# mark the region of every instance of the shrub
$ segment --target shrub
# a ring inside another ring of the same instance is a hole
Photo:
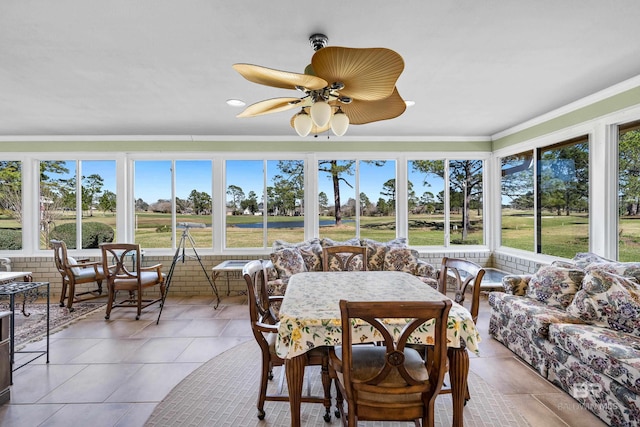
[[[114,238],[114,232],[113,228],[106,224],[98,222],[82,222],[82,248],[98,248],[100,243],[112,242]],[[76,228],[75,223],[70,223],[57,226],[50,232],[50,239],[63,240],[69,249],[76,249]]]
[[[22,249],[22,234],[21,230],[4,229],[0,229],[0,249],[5,250],[18,250]]]

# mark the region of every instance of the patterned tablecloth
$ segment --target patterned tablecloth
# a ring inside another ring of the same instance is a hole
[[[341,341],[341,325],[339,303],[341,299],[356,301],[423,301],[448,299],[447,297],[408,273],[384,271],[372,272],[318,272],[300,273],[291,277],[279,312],[280,320],[276,345],[276,353],[283,358],[291,358],[305,353],[314,347],[339,345]],[[450,311],[447,328],[448,346],[458,348],[463,345],[478,354],[480,337],[468,310],[454,302]],[[427,322],[412,334],[411,340],[415,343],[428,343],[433,340],[433,322]],[[369,342],[377,341],[370,325],[354,325],[354,341]],[[406,323],[406,319],[386,319],[385,322],[398,334]]]

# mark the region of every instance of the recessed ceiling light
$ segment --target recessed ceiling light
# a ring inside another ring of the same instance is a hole
[[[229,99],[225,102],[230,106],[235,107],[241,107],[245,106],[246,103],[244,101],[237,99]]]
[[[406,107],[411,107],[415,105],[415,101],[407,100],[406,102],[405,100]]]

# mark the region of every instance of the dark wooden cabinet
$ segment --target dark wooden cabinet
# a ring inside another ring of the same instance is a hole
[[[0,312],[0,404],[3,404],[10,400],[11,368],[10,328],[11,312],[9,311]]]

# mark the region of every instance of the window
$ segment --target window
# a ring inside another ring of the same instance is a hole
[[[39,203],[40,249],[48,249],[50,239],[54,238],[64,240],[68,248],[77,248],[76,215],[76,161],[59,160],[40,161],[40,186]]]
[[[22,227],[23,219],[22,178],[22,162],[18,161],[0,161],[0,250],[18,250],[22,249]]]
[[[571,258],[578,252],[587,252],[589,248],[589,176],[588,172],[589,146],[587,137],[583,137],[538,150],[537,159],[538,164],[537,171],[538,188],[537,197],[538,202],[537,217],[539,226],[537,232],[537,253],[562,257]]]
[[[534,208],[534,183],[533,150],[501,158],[501,242],[502,246],[529,251],[535,251]]]
[[[444,188],[444,160],[416,160],[408,162],[408,239],[410,244],[418,246],[443,245],[445,241]]]
[[[449,182],[451,245],[477,245],[483,243],[483,160],[450,160],[449,165]]]
[[[226,160],[226,248],[264,247],[264,220],[262,215],[256,217],[255,213],[264,213],[264,160]],[[275,210],[273,215],[279,215],[279,211]]]
[[[284,161],[268,160],[267,165],[267,198],[266,202],[267,210],[267,246],[272,247],[274,240],[283,240],[289,242],[299,242],[304,240],[304,223],[305,217],[304,194],[304,160],[290,160]]]
[[[48,249],[50,239],[63,240],[69,249],[97,249],[100,243],[115,240],[116,218],[116,192],[115,161],[111,160],[101,161],[44,160],[39,163],[40,167],[39,221],[40,233],[39,249]]]
[[[358,165],[359,215],[359,237],[382,241],[386,241],[396,238],[396,211],[397,207],[396,188],[396,162],[392,160],[384,161],[359,161]]]
[[[356,237],[355,214],[356,201],[355,174],[356,160],[318,160],[318,184],[319,192],[318,197],[319,209],[319,226],[321,238],[328,238],[338,241],[345,241]]]
[[[619,200],[618,209],[618,259],[624,262],[637,261],[640,253],[640,125],[640,121],[620,126],[618,138],[618,196]]]
[[[116,172],[115,161],[80,161],[81,177],[81,204],[80,213],[82,220],[81,232],[82,236],[82,248],[97,248],[102,242],[116,241],[115,231],[116,227]]]
[[[172,181],[171,173],[172,164],[171,160],[154,161],[136,160],[134,164],[135,233],[134,243],[140,244],[142,248],[172,248]]]
[[[175,160],[175,191],[176,233],[174,238],[178,246],[185,228],[188,228],[191,241],[185,246],[189,247],[192,243],[196,248],[212,248],[212,214],[213,210],[211,193],[212,183],[212,162],[208,160]]]

